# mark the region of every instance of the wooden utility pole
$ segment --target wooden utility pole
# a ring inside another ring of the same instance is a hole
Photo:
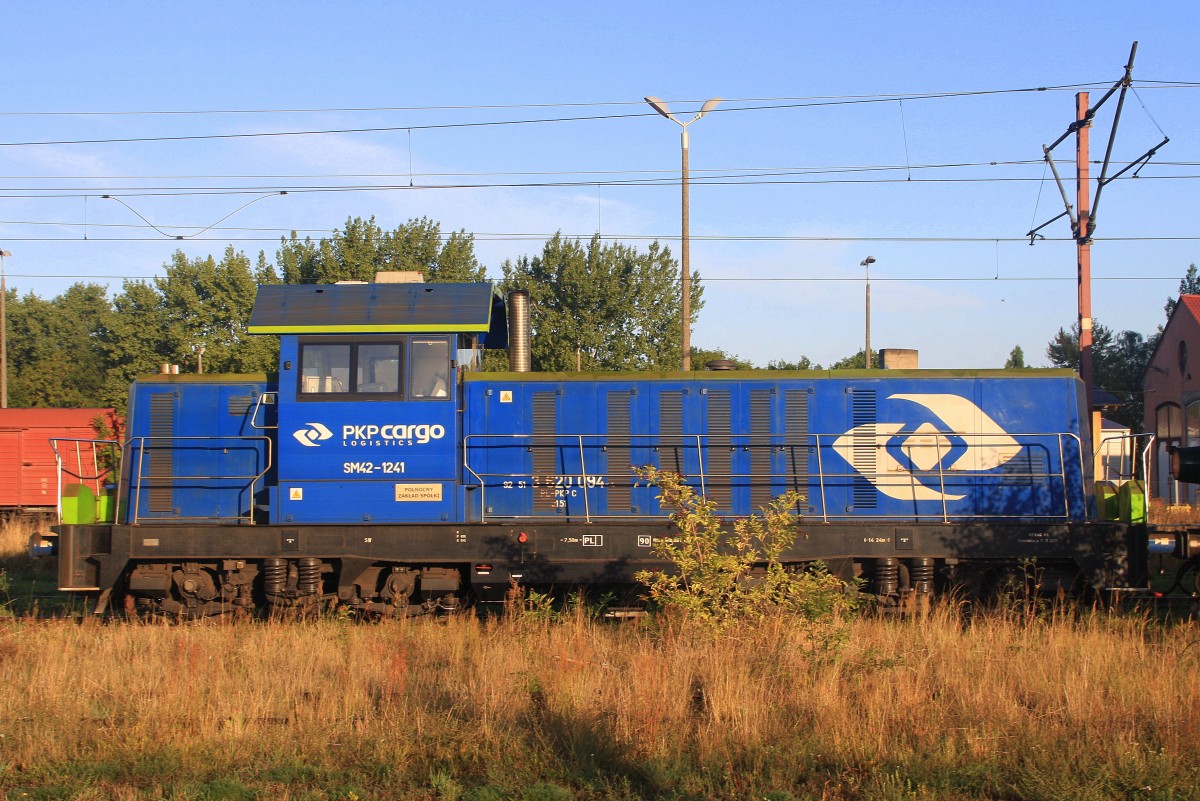
[[[1077,178],[1076,207],[1078,212],[1073,226],[1077,249],[1078,315],[1080,368],[1080,377],[1084,384],[1088,410],[1093,409],[1093,323],[1091,309],[1091,291],[1090,258],[1091,235],[1090,229],[1089,138],[1091,119],[1088,113],[1089,96],[1088,92],[1078,92],[1076,96],[1076,156]]]
[[[1108,170],[1126,92],[1133,82],[1131,76],[1138,43],[1134,41],[1122,78],[1110,88],[1095,106],[1089,106],[1089,93],[1081,92],[1076,95],[1076,119],[1053,144],[1043,147],[1045,161],[1053,174],[1066,208],[1064,212],[1027,233],[1031,246],[1040,236],[1037,232],[1063,217],[1068,217],[1077,249],[1078,317],[1079,339],[1079,373],[1085,387],[1088,414],[1094,444],[1099,434],[1100,416],[1095,403],[1094,368],[1094,321],[1092,317],[1090,251],[1101,194],[1106,185],[1132,169],[1139,169],[1168,141],[1166,137],[1157,145],[1109,177]],[[1089,133],[1095,113],[1112,96],[1119,91],[1117,105],[1100,176],[1097,182],[1094,200],[1090,196],[1089,153]],[[1076,139],[1077,182],[1075,202],[1073,206],[1052,158],[1052,151],[1073,134]]]

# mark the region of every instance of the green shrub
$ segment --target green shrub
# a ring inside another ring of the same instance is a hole
[[[680,616],[716,633],[774,616],[784,616],[807,627],[811,645],[822,651],[835,646],[845,638],[847,614],[857,607],[856,589],[834,576],[819,561],[802,566],[781,561],[799,535],[798,494],[788,492],[761,509],[761,513],[727,523],[717,516],[715,502],[697,494],[679,475],[648,466],[637,469],[638,477],[660,488],[660,504],[673,510],[671,516],[679,535],[658,542],[654,553],[669,562],[673,569],[666,571],[642,571],[635,577],[647,587],[647,598],[664,613]]]

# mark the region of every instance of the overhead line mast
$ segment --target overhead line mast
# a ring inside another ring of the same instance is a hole
[[[1079,372],[1085,387],[1088,413],[1092,418],[1093,435],[1098,433],[1099,422],[1094,411],[1094,395],[1093,320],[1091,306],[1091,284],[1090,249],[1096,225],[1096,212],[1103,187],[1136,166],[1138,170],[1170,140],[1165,135],[1161,142],[1111,176],[1107,175],[1126,93],[1132,83],[1132,71],[1138,45],[1136,40],[1132,45],[1123,76],[1105,94],[1095,106],[1089,108],[1089,92],[1076,93],[1076,119],[1053,144],[1043,147],[1044,158],[1051,170],[1064,201],[1065,211],[1027,233],[1031,246],[1039,236],[1037,232],[1065,216],[1070,220],[1072,233],[1077,247],[1078,320],[1079,334]],[[1089,152],[1089,133],[1095,113],[1119,89],[1118,101],[1094,198],[1090,197]],[[1051,155],[1052,151],[1073,134],[1076,138],[1076,202],[1073,208]]]

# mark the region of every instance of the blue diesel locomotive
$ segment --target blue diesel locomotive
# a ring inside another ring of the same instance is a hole
[[[959,584],[982,591],[1011,577],[1017,566],[1035,559],[1043,581],[1073,591],[1128,581],[1146,536],[1144,526],[1098,519],[1082,385],[1069,371],[738,371],[544,374],[528,372],[528,308],[521,292],[507,301],[489,284],[377,283],[260,286],[249,331],[281,336],[279,372],[271,375],[156,375],[137,380],[131,390],[119,481],[111,520],[79,516],[56,527],[61,589],[96,595],[98,611],[119,599],[129,610],[200,616],[240,608],[293,608],[333,602],[374,614],[412,614],[502,599],[511,583],[541,586],[630,585],[637,570],[664,567],[655,547],[674,532],[654,487],[638,483],[633,469],[649,464],[678,473],[730,518],[750,514],[783,492],[796,491],[801,535],[785,558],[797,568],[818,559],[846,577],[860,575],[877,595],[926,594]],[[509,372],[480,372],[481,349],[509,347]]]

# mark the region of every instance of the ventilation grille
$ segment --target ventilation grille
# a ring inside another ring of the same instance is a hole
[[[534,491],[534,510],[539,511],[548,511],[556,509],[557,449],[556,437],[557,429],[556,392],[534,392],[533,397],[533,430],[532,463]]]
[[[726,391],[708,393],[707,424],[708,443],[705,454],[706,489],[708,498],[716,503],[720,509],[729,509],[732,504],[732,454],[730,433],[732,429],[732,414],[730,393]]]
[[[173,393],[161,393],[150,396],[150,423],[149,434],[152,439],[146,447],[147,471],[150,485],[148,503],[150,512],[171,514],[174,510],[174,443],[172,439],[175,431],[175,397]]]
[[[851,393],[851,420],[854,431],[853,444],[852,465],[859,475],[854,475],[852,490],[852,504],[855,509],[877,509],[877,492],[874,486],[865,476],[874,478],[877,471],[877,394],[875,390],[857,389]]]
[[[750,394],[750,459],[752,479],[751,488],[751,506],[756,509],[768,505],[775,494],[771,475],[772,471],[771,412],[772,391],[768,390],[753,390]]]
[[[661,392],[659,399],[659,423],[660,467],[665,470],[672,471],[680,474],[684,473],[681,450],[682,438],[682,407],[683,397],[680,391]]]
[[[254,403],[254,399],[249,396],[230,396],[227,402],[227,412],[230,416],[245,417],[253,407]]]
[[[785,395],[786,432],[788,471],[792,477],[791,490],[800,494],[800,503],[806,506],[808,501],[809,429],[808,410],[809,394],[808,390],[788,390]]]
[[[607,483],[608,510],[610,514],[621,514],[631,510],[632,504],[631,488],[633,479],[632,474],[632,451],[630,446],[631,432],[631,398],[628,392],[609,392],[608,397],[607,422]]]
[[[1049,455],[1043,447],[1025,446],[1010,460],[1002,465],[999,472],[1003,477],[1000,482],[1007,485],[1040,485],[1047,483],[1047,475],[1050,469],[1050,460]]]

